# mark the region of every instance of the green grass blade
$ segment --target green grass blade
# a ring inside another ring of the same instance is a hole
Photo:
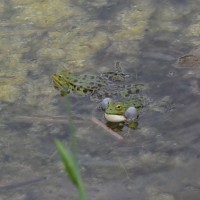
[[[83,182],[82,181],[78,166],[77,167],[77,163],[76,158],[72,155],[68,149],[65,149],[65,148],[62,143],[58,140],[55,141],[56,147],[60,155],[65,168],[65,170],[69,177],[71,181],[77,188],[79,192],[79,200],[88,200],[84,186]]]
[[[69,150],[66,150],[60,141],[57,140],[55,141],[56,147],[60,155],[65,168],[65,170],[67,173],[70,179],[76,187],[78,187],[77,166],[75,164],[73,156],[70,152]]]

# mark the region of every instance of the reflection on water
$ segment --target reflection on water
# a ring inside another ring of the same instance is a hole
[[[198,200],[200,195],[200,180],[198,175],[200,171],[199,149],[199,84],[200,71],[199,64],[199,35],[200,31],[198,1],[172,1],[168,0],[162,3],[151,0],[133,1],[75,1],[59,0],[55,2],[49,1],[17,1],[13,0],[0,2],[0,61],[1,65],[0,76],[0,107],[1,113],[0,164],[0,199],[4,200],[31,199],[76,199],[76,191],[65,175],[54,146],[54,139],[58,138],[69,144],[70,129],[67,122],[66,101],[55,92],[50,79],[50,75],[67,67],[70,71],[87,72],[98,74],[104,72],[118,59],[122,63],[125,71],[133,76],[133,82],[147,84],[150,88],[144,93],[156,101],[166,96],[172,97],[173,105],[168,112],[161,113],[150,111],[143,112],[139,119],[137,129],[130,130],[128,135],[123,129],[120,133],[124,140],[117,141],[90,120],[92,114],[104,123],[103,115],[98,111],[96,103],[91,103],[87,98],[71,97],[72,103],[72,116],[76,126],[79,151],[79,158],[83,176],[90,199],[97,199],[184,200]]]

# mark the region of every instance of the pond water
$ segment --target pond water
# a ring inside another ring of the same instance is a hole
[[[122,136],[124,140],[118,140],[110,135],[107,131],[90,120],[92,116],[106,124],[102,112],[95,109],[99,102],[91,102],[88,97],[70,95],[72,120],[76,129],[78,147],[78,155],[81,171],[89,199],[101,200],[105,199],[169,200],[198,200],[200,195],[200,137],[199,132],[200,62],[199,40],[200,28],[199,0],[174,1],[138,0],[116,0],[108,1],[104,0],[82,1],[59,0],[55,1],[16,0],[0,1],[0,108],[1,112],[0,139],[0,199],[4,200],[77,199],[77,192],[65,174],[59,157],[55,149],[54,140],[59,139],[65,144],[70,144],[70,130],[66,102],[66,97],[61,97],[58,91],[54,89],[51,79],[52,74],[66,68],[73,72],[98,74],[112,70],[116,61],[120,62],[124,72],[132,76],[131,83],[142,83],[148,86],[148,90],[144,93],[156,101],[166,96],[172,98],[173,106],[166,112],[162,113],[150,111],[143,112],[138,121],[138,129],[131,129],[127,135],[127,128],[116,132]]]

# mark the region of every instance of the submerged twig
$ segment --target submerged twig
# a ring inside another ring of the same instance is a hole
[[[110,134],[116,138],[118,140],[123,140],[124,138],[122,136],[115,132],[111,129],[109,128],[95,117],[93,117],[92,116],[91,121],[98,125],[105,130]]]
[[[15,116],[17,117],[13,118],[14,121],[19,122],[31,123],[35,122],[44,123],[53,123],[64,124],[68,124],[70,120],[66,119],[66,116],[56,116],[52,117],[46,116]],[[118,140],[123,140],[124,138],[120,135],[109,128],[95,117],[91,117],[93,118],[90,118],[93,123],[97,124],[102,128],[112,135],[113,136]],[[80,116],[80,120],[72,120],[75,121],[77,124],[77,122],[81,122],[86,119],[82,119]]]
[[[6,185],[4,185],[0,186],[0,191],[2,190],[6,190],[13,189],[29,185],[35,184],[39,182],[43,181],[47,179],[47,177],[42,177],[40,178],[34,179],[22,182],[17,183],[13,183]]]
[[[14,76],[8,76],[4,75],[6,76],[3,75],[1,76],[0,77],[1,78],[7,78],[5,79],[12,78],[16,78],[16,76],[12,75]]]
[[[21,122],[31,123],[35,122],[46,123],[53,123],[68,124],[69,122],[66,118],[66,116],[56,116],[52,117],[46,116],[16,116],[14,119],[14,121]],[[80,120],[74,120],[78,122]],[[82,122],[82,119],[81,120]]]
[[[57,150],[56,150],[48,157],[48,161],[51,161],[54,157],[55,156],[57,155]]]
[[[132,182],[133,182],[133,181],[129,175],[127,169],[126,169],[124,164],[122,162],[118,156],[118,160],[126,175],[128,179]]]

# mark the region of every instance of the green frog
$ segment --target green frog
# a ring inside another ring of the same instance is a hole
[[[103,98],[112,96],[114,98],[123,97],[127,98],[127,97],[131,98],[132,95],[134,95],[139,92],[146,89],[146,88],[147,87],[142,84],[126,84],[127,78],[130,77],[128,74],[124,74],[118,66],[116,71],[106,72],[99,75],[89,74],[76,74],[72,73],[67,70],[62,71],[58,74],[53,74],[52,77],[54,87],[60,91],[61,96],[64,96],[70,93],[83,96],[86,95],[90,95],[90,99],[93,101],[98,100],[102,100]]]
[[[139,112],[140,112],[144,105],[143,104],[142,97],[136,97],[135,99],[129,100],[125,100],[122,102],[118,102],[120,101],[115,102],[110,98],[104,98],[102,102],[101,103],[101,107],[105,114],[104,115],[106,120],[110,122],[130,122],[135,121],[138,117]]]
[[[90,95],[90,99],[93,101],[101,101],[101,108],[104,112],[105,119],[109,122],[126,122],[130,123],[132,122],[136,122],[141,111],[143,107],[147,106],[152,109],[150,110],[163,111],[163,105],[165,105],[161,99],[162,104],[157,102],[152,104],[150,98],[144,95],[139,94],[148,87],[143,84],[133,84],[127,83],[130,75],[122,72],[122,71],[117,64],[117,70],[103,73],[99,75],[87,74],[82,74],[80,75],[72,73],[66,70],[61,71],[61,73],[52,75],[52,79],[54,84],[54,87],[59,90],[61,95],[63,96],[71,93],[83,96]],[[110,98],[112,98],[119,101],[115,101]]]
[[[94,93],[92,92],[102,87],[103,86],[105,86],[105,82],[101,77],[90,74],[86,74],[78,75],[73,74],[67,70],[63,70],[60,74],[54,74],[53,73],[52,78],[54,85],[54,87],[60,91],[61,96],[64,96],[70,93],[72,93],[80,95],[85,95],[89,93]]]

